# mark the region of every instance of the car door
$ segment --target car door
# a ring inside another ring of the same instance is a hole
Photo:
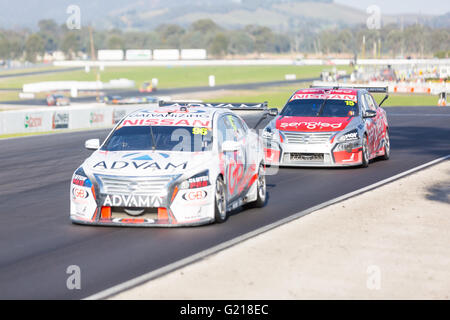
[[[221,152],[221,155],[224,168],[224,174],[230,201],[231,202],[235,200],[241,195],[242,191],[241,185],[245,172],[245,166],[247,153],[245,146],[245,137],[242,125],[237,117],[231,114],[226,114],[219,119],[219,129],[222,133],[223,137],[222,136],[223,141],[231,140],[239,143],[239,149],[234,152]]]
[[[363,118],[365,125],[365,131],[367,135],[369,152],[370,157],[372,157],[372,154],[374,149],[373,147],[376,134],[376,128],[374,118],[365,118],[364,120]],[[362,114],[363,116],[366,111],[371,110],[368,103],[366,94],[361,94],[362,105]]]
[[[376,111],[376,115],[373,119],[375,128],[374,133],[373,144],[372,149],[374,153],[378,152],[381,147],[382,137],[383,132],[384,128],[383,116],[381,108],[378,107],[374,99],[371,94],[366,94],[366,96],[370,110]]]

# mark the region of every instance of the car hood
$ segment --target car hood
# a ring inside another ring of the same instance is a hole
[[[346,128],[350,122],[355,118],[351,117],[347,117],[343,118],[339,117],[303,117],[283,116],[279,116],[276,121],[276,129],[283,131],[290,131],[313,132],[333,132],[340,131]]]
[[[83,163],[83,168],[93,174],[104,174],[122,176],[152,176],[169,175],[188,174],[196,170],[200,167],[207,169],[210,167],[210,163],[214,158],[211,152],[201,152],[195,153],[185,152],[181,152],[137,151],[97,151]]]

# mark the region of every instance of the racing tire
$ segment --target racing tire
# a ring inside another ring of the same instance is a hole
[[[228,217],[227,209],[226,192],[226,187],[224,183],[223,179],[220,175],[216,181],[215,189],[214,206],[214,214],[215,222],[218,223],[222,223],[226,221]]]
[[[361,167],[363,168],[367,168],[369,165],[369,152],[368,143],[368,139],[367,135],[364,135],[363,139],[362,148],[362,160]]]
[[[257,191],[257,198],[256,200],[245,205],[245,208],[261,208],[265,206],[267,199],[267,192],[266,181],[264,165],[262,163],[259,168],[257,180],[256,179],[257,187],[256,185]]]
[[[386,133],[384,149],[384,155],[382,156],[381,157],[382,160],[388,160],[390,157],[390,141],[389,132],[387,128],[386,129]]]

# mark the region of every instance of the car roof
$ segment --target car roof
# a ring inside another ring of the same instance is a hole
[[[358,97],[360,92],[366,91],[362,89],[348,88],[335,88],[329,87],[331,88],[313,88],[301,89],[294,92],[288,101],[296,100],[309,99],[320,99],[343,100],[351,100],[355,102],[359,101]]]
[[[335,94],[344,94],[357,95],[358,91],[364,90],[363,89],[351,88],[341,88],[343,87],[338,88],[334,88],[330,87],[331,88],[309,88],[301,89],[297,90],[294,94],[314,93],[319,94],[330,94],[328,93]]]

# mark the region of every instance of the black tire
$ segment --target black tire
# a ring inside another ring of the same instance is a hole
[[[389,160],[390,156],[390,141],[389,132],[387,128],[386,129],[386,135],[384,149],[384,155],[380,157],[384,160]]]
[[[267,198],[267,194],[265,172],[263,164],[261,164],[259,168],[258,175],[258,177],[256,181],[257,185],[257,197],[256,201],[246,204],[245,208],[261,208],[265,206],[266,204]]]
[[[364,135],[363,139],[362,148],[362,162],[361,167],[363,168],[367,168],[369,165],[369,152],[368,143],[368,139],[367,135]]]
[[[223,179],[220,175],[216,181],[215,191],[214,210],[215,222],[218,223],[222,223],[226,221],[228,217],[227,209],[226,192],[226,187],[224,183]]]

